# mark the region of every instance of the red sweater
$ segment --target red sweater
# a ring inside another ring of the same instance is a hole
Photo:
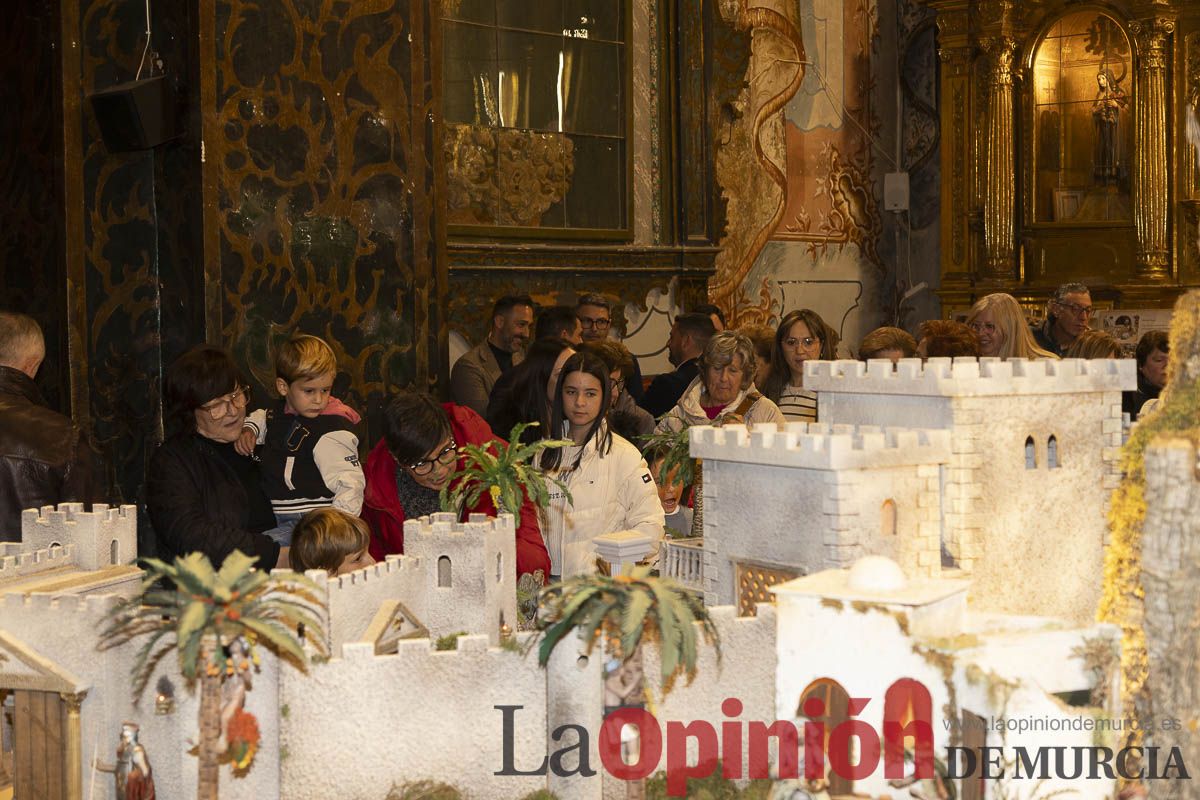
[[[397,486],[396,463],[382,439],[368,455],[364,471],[367,479],[361,516],[367,521],[372,531],[369,553],[380,561],[388,554],[403,553],[405,512],[400,503]],[[527,496],[520,510],[516,533],[516,570],[519,575],[541,569],[547,577],[550,572],[550,560],[540,532],[536,510]],[[467,407],[444,403],[454,439],[461,446],[467,444],[481,445],[497,438],[482,417]],[[483,492],[478,502],[466,512],[496,516],[496,510],[488,493]],[[461,459],[458,468],[463,466]]]

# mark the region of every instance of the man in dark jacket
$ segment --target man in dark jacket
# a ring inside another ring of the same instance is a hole
[[[1031,331],[1038,345],[1044,349],[1061,357],[1078,336],[1089,328],[1089,322],[1094,312],[1089,288],[1081,283],[1068,283],[1060,285],[1047,305],[1047,317],[1041,325],[1031,327]]]
[[[34,380],[45,354],[43,334],[36,321],[23,314],[0,312],[0,541],[21,541],[21,510],[66,502],[90,502],[94,499],[92,453],[80,431],[71,419],[47,408]]]
[[[659,375],[653,380],[638,404],[657,419],[672,409],[699,373],[698,359],[716,331],[711,318],[704,313],[693,313],[679,314],[674,320],[667,345],[669,361],[676,369],[672,372]]]

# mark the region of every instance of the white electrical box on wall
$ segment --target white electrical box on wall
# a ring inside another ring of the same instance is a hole
[[[904,211],[909,209],[909,174],[905,172],[895,172],[884,174],[884,210],[889,211]]]

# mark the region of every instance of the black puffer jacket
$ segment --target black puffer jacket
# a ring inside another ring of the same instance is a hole
[[[93,481],[92,452],[71,419],[48,408],[34,382],[24,372],[0,365],[0,541],[21,541],[21,510],[66,502],[91,502],[96,499]]]
[[[243,457],[232,454],[232,444],[219,444],[194,433],[183,433],[168,439],[157,450],[151,460],[145,492],[147,508],[155,532],[157,557],[167,560],[196,551],[204,552],[216,567],[235,549],[259,558],[258,567],[274,569],[281,547],[261,532],[274,525],[269,503],[262,490],[256,465],[246,461],[247,469],[240,476],[229,459]]]

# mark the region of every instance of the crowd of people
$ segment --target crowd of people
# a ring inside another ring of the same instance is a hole
[[[1117,340],[1088,326],[1094,312],[1088,286],[1066,283],[1050,298],[1044,323],[1031,328],[1011,294],[991,294],[977,301],[963,321],[931,320],[918,325],[916,338],[900,328],[884,327],[868,332],[855,352],[845,352],[836,330],[811,309],[791,310],[774,329],[759,325],[727,331],[721,310],[706,305],[675,316],[665,347],[673,369],[644,383],[638,361],[611,333],[612,305],[602,295],[584,295],[576,305],[538,309],[529,296],[507,296],[495,302],[486,338],[454,362],[448,403],[414,390],[394,393],[383,412],[381,437],[360,464],[359,414],[330,393],[338,370],[333,350],[321,338],[298,333],[276,349],[274,401],[253,409],[250,383],[227,350],[198,345],[171,364],[164,377],[164,417],[172,433],[158,446],[149,465],[143,499],[156,556],[168,559],[198,550],[218,564],[235,548],[256,557],[262,565],[345,573],[404,550],[404,521],[441,510],[443,492],[456,478],[465,444],[491,448],[523,422],[522,440],[561,439],[567,444],[542,450],[533,466],[555,481],[544,509],[525,497],[516,519],[516,571],[557,579],[600,570],[591,540],[605,531],[636,530],[658,542],[666,535],[686,535],[692,526],[687,490],[674,469],[663,475],[666,452],[661,434],[699,424],[812,422],[818,419],[817,395],[804,387],[805,362],[850,357],[893,360],[918,357],[1111,358],[1121,355]],[[0,537],[19,538],[21,509],[71,500],[96,501],[92,455],[77,425],[46,407],[33,381],[46,351],[37,323],[22,314],[0,313]],[[1154,330],[1143,336],[1136,349],[1138,388],[1124,399],[1132,418],[1154,402],[1166,381],[1167,336]],[[489,491],[461,513],[497,513]]]

